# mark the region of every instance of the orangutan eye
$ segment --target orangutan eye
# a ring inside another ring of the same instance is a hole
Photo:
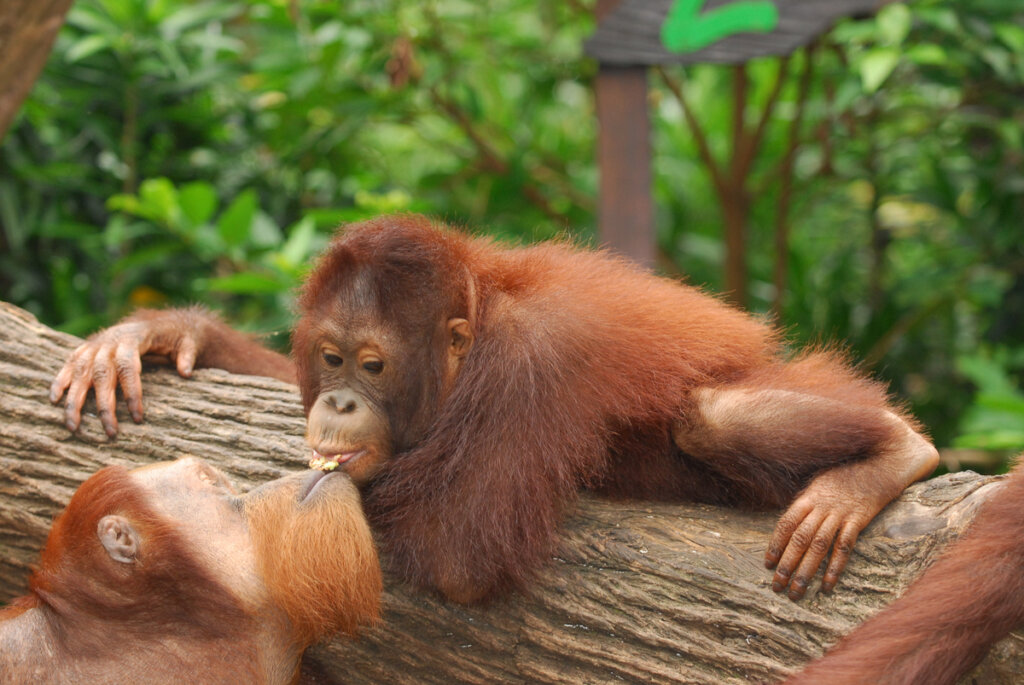
[[[328,366],[335,367],[341,366],[344,360],[339,356],[325,350],[322,353],[322,357],[324,361]]]
[[[383,361],[377,360],[369,361],[363,363],[363,368],[368,372],[375,375],[381,373],[383,369],[384,365]]]

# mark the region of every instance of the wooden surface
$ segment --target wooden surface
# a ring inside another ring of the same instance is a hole
[[[585,43],[585,53],[606,65],[653,65],[711,63],[738,64],[757,57],[788,54],[825,32],[840,18],[868,14],[883,4],[885,0],[772,0],[778,10],[779,21],[776,30],[765,34],[748,32],[726,37],[702,49],[692,52],[672,53],[661,44],[661,27],[675,0],[624,0],[599,23],[597,30]],[[701,7],[701,16],[724,6],[735,4],[737,0],[706,0]]]
[[[770,576],[760,560],[777,515],[692,505],[614,504],[586,496],[567,517],[562,544],[528,596],[514,595],[487,607],[457,607],[389,580],[384,624],[357,643],[340,642],[315,648],[306,657],[308,683],[731,683],[772,682],[804,662],[896,596],[948,540],[961,533],[978,505],[1000,480],[963,473],[915,485],[865,532],[838,589],[826,597],[813,590],[798,604],[769,591]],[[0,302],[0,599],[23,593],[28,567],[37,557],[50,522],[80,482],[106,463],[137,465],[193,453],[226,470],[242,489],[304,465],[303,420],[295,387],[280,382],[206,370],[187,381],[164,369],[145,374],[146,423],[134,426],[121,407],[122,435],[108,443],[91,406],[78,436],[70,436],[62,426],[62,410],[46,401],[49,382],[76,340],[46,328],[25,313]],[[1024,677],[1024,646],[1018,633],[1003,641],[973,675],[978,683],[1020,683]]]
[[[652,182],[650,127],[647,98],[648,92],[646,68],[601,66],[595,82],[595,96],[598,121],[598,159],[600,171],[598,226],[600,243],[649,268],[655,266],[656,250]]]
[[[600,174],[598,200],[598,234],[600,243],[649,268],[655,267],[657,251],[655,232],[653,199],[651,129],[648,107],[647,67],[618,67],[601,65],[595,80],[595,106],[598,123],[597,156]],[[616,8],[620,0],[598,0],[594,14],[599,21]]]

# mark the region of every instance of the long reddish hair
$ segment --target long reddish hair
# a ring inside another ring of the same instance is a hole
[[[245,614],[229,590],[216,581],[195,559],[175,528],[152,510],[143,493],[123,466],[109,466],[99,471],[80,486],[65,509],[54,521],[39,563],[29,578],[30,595],[56,612],[70,629],[76,620],[85,616],[100,617],[139,630],[165,634],[171,631],[213,636],[221,636],[244,627]],[[98,541],[97,526],[102,517],[113,514],[124,516],[135,526],[143,541],[137,563],[129,565],[112,560]]]

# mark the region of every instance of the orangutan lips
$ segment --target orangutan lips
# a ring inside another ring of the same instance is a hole
[[[313,455],[308,464],[309,468],[324,471],[332,471],[340,465],[352,460],[365,453],[365,449],[339,453],[331,455],[324,455],[314,448]]]

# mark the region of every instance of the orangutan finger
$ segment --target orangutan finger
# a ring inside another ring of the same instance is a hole
[[[800,499],[794,502],[780,518],[770,539],[765,556],[765,567],[771,569],[777,565],[788,545],[791,537],[806,517],[813,509],[812,501]]]
[[[792,574],[798,567],[825,515],[816,511],[812,511],[791,534],[784,552],[777,566],[772,583],[772,590],[779,593],[790,584]]]
[[[69,431],[75,432],[80,425],[81,413],[87,393],[93,382],[92,373],[92,365],[93,359],[91,355],[82,355],[75,360],[71,383],[68,388],[65,403],[65,424]]]
[[[118,424],[116,414],[116,392],[118,376],[112,360],[114,355],[114,350],[111,345],[105,345],[100,348],[93,362],[93,383],[95,394],[97,412],[107,437],[112,439],[118,434]]]
[[[822,590],[826,592],[831,591],[835,586],[841,574],[847,565],[861,528],[855,521],[844,524],[834,544],[832,555],[822,581]]]
[[[197,344],[194,337],[186,334],[182,338],[177,351],[176,362],[177,370],[180,375],[187,378],[191,376],[195,364],[197,353]]]
[[[828,517],[822,524],[815,533],[790,583],[789,598],[794,601],[802,598],[824,559],[827,555],[839,527],[839,517]]]
[[[57,404],[71,383],[74,369],[73,361],[69,359],[55,377],[51,385],[49,399],[52,404]]]
[[[117,347],[115,354],[115,363],[117,374],[131,417],[135,423],[140,423],[143,419],[142,388],[141,374],[142,366],[141,358],[137,345],[133,342],[122,342]]]

